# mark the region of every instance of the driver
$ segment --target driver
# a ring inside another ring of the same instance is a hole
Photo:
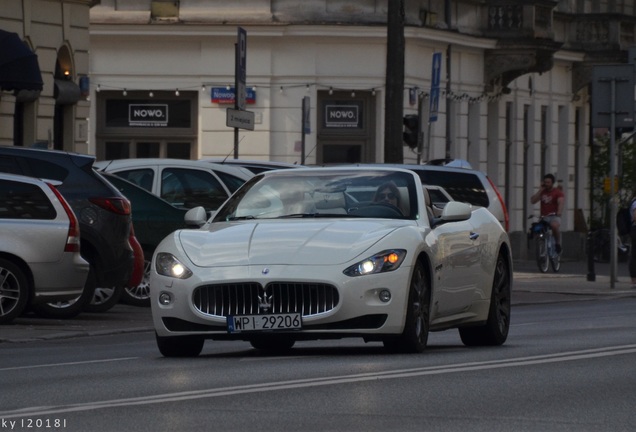
[[[379,186],[377,190],[373,199],[373,203],[386,203],[390,204],[399,209],[400,194],[398,189],[394,182],[390,181]]]

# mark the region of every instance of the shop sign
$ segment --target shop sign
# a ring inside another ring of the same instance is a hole
[[[211,90],[211,100],[213,103],[224,104],[235,104],[235,88],[231,87],[229,90],[225,87],[213,87]],[[255,104],[256,100],[256,91],[252,88],[246,88],[246,97],[245,102],[248,104]]]
[[[168,124],[168,104],[129,104],[129,125],[132,126],[155,127],[166,127]]]
[[[325,105],[325,127],[330,128],[357,128],[361,127],[360,123],[359,108],[357,105]]]

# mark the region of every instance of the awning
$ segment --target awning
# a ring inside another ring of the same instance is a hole
[[[43,87],[43,83],[37,57],[37,55],[29,49],[27,45],[22,42],[18,34],[0,30],[0,89],[5,90],[36,90],[41,91]]]

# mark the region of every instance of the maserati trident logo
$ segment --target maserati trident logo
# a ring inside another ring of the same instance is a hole
[[[267,268],[263,268],[262,270],[262,274],[264,275],[267,275],[269,272],[270,271],[269,268],[265,267]]]
[[[261,287],[262,291],[262,295],[258,295],[258,304],[259,310],[263,312],[267,312],[271,309],[272,305],[272,294],[268,295],[267,293],[267,289],[265,287]]]

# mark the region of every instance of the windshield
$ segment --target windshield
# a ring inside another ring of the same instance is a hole
[[[364,170],[288,170],[256,176],[250,180],[234,195],[225,204],[216,214],[214,221],[227,221],[247,219],[262,219],[304,217],[360,217],[402,219],[416,219],[418,208],[413,174],[404,172]]]

